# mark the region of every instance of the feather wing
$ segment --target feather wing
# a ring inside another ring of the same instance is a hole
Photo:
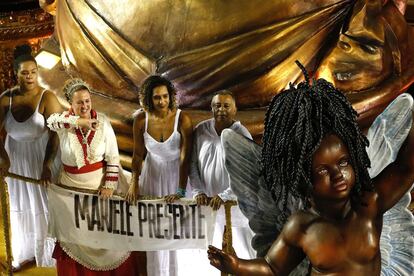
[[[367,152],[371,162],[370,176],[373,178],[379,174],[382,170],[396,159],[400,148],[408,135],[412,125],[413,98],[408,94],[402,94],[393,101],[375,120],[369,130],[367,137],[370,142]],[[383,229],[381,234],[380,247],[382,260],[381,275],[414,275],[414,219],[412,214],[407,208],[411,201],[411,196],[409,191],[396,205],[385,213],[383,219]]]

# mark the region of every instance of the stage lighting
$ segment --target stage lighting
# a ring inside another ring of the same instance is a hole
[[[36,56],[35,58],[39,66],[40,66],[47,69],[52,69],[61,59],[60,57],[46,50],[42,49]]]

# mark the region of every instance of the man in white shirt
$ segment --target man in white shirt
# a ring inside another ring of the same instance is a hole
[[[218,210],[225,201],[237,199],[230,188],[230,179],[225,166],[224,155],[224,151],[221,141],[221,134],[224,129],[229,128],[238,133],[246,137],[252,139],[251,135],[248,131],[239,121],[235,121],[235,117],[237,110],[234,95],[229,91],[224,90],[219,92],[212,98],[211,105],[213,118],[201,122],[195,127],[194,136],[193,152],[190,173],[190,180],[193,190],[193,195],[197,201],[197,204],[204,205],[209,204],[214,210]],[[256,256],[250,244],[253,233],[248,226],[248,220],[244,217],[239,208],[236,206],[232,208],[232,221],[233,247],[239,257],[248,259]],[[223,207],[218,212],[213,244],[221,246],[222,237],[225,223]],[[208,203],[208,197],[212,198]]]

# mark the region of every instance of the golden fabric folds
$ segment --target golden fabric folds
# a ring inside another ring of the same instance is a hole
[[[178,101],[181,107],[207,108],[212,94],[220,89],[230,89],[236,96],[240,109],[266,106],[272,97],[286,87],[289,82],[295,83],[301,80],[300,71],[293,61],[298,60],[317,76],[325,77],[346,92],[352,92],[350,99],[357,104],[358,111],[364,112],[368,103],[369,107],[383,106],[414,81],[413,60],[408,54],[414,50],[412,28],[405,22],[404,17],[392,1],[337,0],[297,1],[286,0],[276,1],[221,0],[173,1],[60,0],[57,4],[56,30],[60,41],[63,63],[72,74],[80,74],[97,90],[109,96],[137,102],[137,90],[144,78],[153,73],[163,74],[173,82],[179,90]],[[352,63],[353,68],[359,68],[362,81],[351,79],[359,76],[343,64]],[[342,49],[346,42],[352,51]]]

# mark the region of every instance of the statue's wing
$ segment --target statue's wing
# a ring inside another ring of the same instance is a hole
[[[368,131],[367,137],[369,141],[370,145],[367,149],[367,153],[371,161],[371,167],[369,170],[370,177],[373,178],[377,176],[386,166],[395,161],[399,150],[408,135],[411,128],[413,107],[413,99],[411,95],[404,93],[399,96],[392,102],[388,106],[374,121]]]
[[[287,218],[302,206],[300,201],[292,196],[288,196],[287,211],[283,211],[284,209],[281,203],[276,203],[273,199],[270,192],[266,187],[264,178],[261,172],[262,165],[260,161],[262,147],[251,140],[237,133],[230,129],[224,129],[221,135],[222,143],[225,153],[225,164],[230,176],[230,184],[233,191],[237,197],[239,206],[244,215],[248,218],[250,227],[255,233],[252,243],[252,247],[257,251],[257,257],[264,257],[270,247],[279,234]],[[289,275],[306,275],[308,271],[309,262],[305,260]]]
[[[402,275],[414,275],[414,221],[413,216],[407,208],[411,201],[410,193],[407,193],[396,205],[384,214],[383,221],[384,221],[381,236],[380,244],[382,261],[381,259],[381,275],[393,276]]]
[[[412,125],[413,98],[408,94],[402,94],[393,101],[375,120],[368,132],[367,138],[370,142],[367,152],[371,162],[370,176],[373,178],[379,174],[386,166],[395,161],[399,150],[408,135]],[[407,208],[411,201],[410,191],[396,204],[396,205],[384,214],[383,223],[383,228],[380,243],[382,262],[382,275],[414,275],[414,219],[412,214]]]
[[[288,212],[283,212],[283,208],[282,204],[277,204],[273,199],[270,192],[266,187],[264,179],[261,173],[262,166],[260,161],[261,157],[261,146],[230,129],[225,129],[221,135],[222,142],[225,153],[225,164],[230,176],[230,184],[233,191],[237,197],[239,206],[244,215],[248,218],[250,227],[256,234],[252,242],[252,246],[257,252],[259,256],[264,256],[272,243],[276,239],[284,224],[286,219],[292,212],[297,211],[300,204],[296,198],[288,197]]]

